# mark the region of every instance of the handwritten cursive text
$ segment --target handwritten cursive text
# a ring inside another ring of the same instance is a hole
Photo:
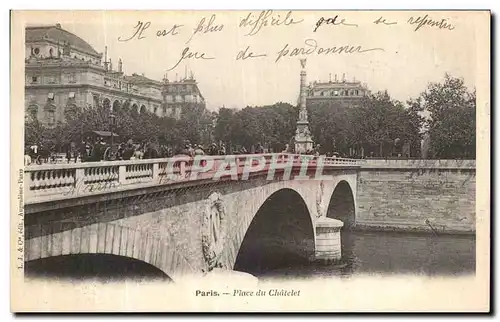
[[[126,39],[122,39],[122,37],[118,37],[118,41],[126,42],[134,38],[135,37],[140,40],[145,38],[147,37],[143,36],[143,32],[150,27],[151,23],[149,21],[145,23],[141,21],[138,21],[137,25],[134,27],[135,31],[133,35],[130,37]]]
[[[216,59],[212,57],[205,57],[205,53],[204,52],[198,53],[200,52],[191,52],[189,47],[187,47],[182,51],[180,59],[177,62],[172,68],[166,70],[168,71],[172,70],[177,67],[180,63],[181,62],[186,59],[198,59],[207,60]]]
[[[265,10],[260,12],[260,13],[256,20],[254,20],[254,15],[250,12],[245,18],[241,19],[239,26],[241,28],[246,27],[250,27],[250,31],[245,36],[252,36],[257,34],[263,27],[272,26],[285,26],[302,23],[303,19],[299,20],[294,20],[292,17],[292,11],[288,11],[288,12],[284,19],[282,19],[280,14],[273,16],[273,10]]]
[[[455,28],[452,24],[447,21],[447,19],[441,19],[440,21],[431,19],[427,14],[423,17],[419,16],[420,17],[414,18],[413,16],[408,19],[408,23],[411,25],[416,25],[415,30],[413,31],[417,31],[424,26],[428,26],[436,28],[450,30],[454,30]]]
[[[215,24],[216,16],[217,15],[213,14],[212,15],[206,24],[205,25],[206,19],[204,16],[199,22],[196,28],[195,27],[191,36],[186,43],[189,43],[194,36],[199,33],[205,34],[208,33],[223,31],[224,24],[218,25]]]
[[[358,25],[357,24],[353,24],[347,23],[345,18],[340,19],[338,15],[334,16],[336,17],[330,18],[326,18],[322,17],[317,21],[316,26],[313,31],[314,32],[316,32],[319,27],[324,24],[328,25],[339,26],[339,25],[350,26],[358,27]]]
[[[302,55],[309,55],[314,54],[318,55],[341,54],[348,54],[363,53],[371,51],[384,51],[384,48],[364,48],[360,45],[355,46],[351,45],[338,46],[328,47],[319,47],[316,40],[312,39],[306,39],[304,42],[304,47],[295,48],[291,49],[287,43],[279,52],[275,61],[276,63],[283,57],[290,57]]]
[[[237,55],[236,58],[236,60],[245,60],[249,58],[255,58],[264,57],[268,55],[266,54],[255,54],[254,52],[250,51],[250,46],[247,46],[244,50],[240,50]]]
[[[174,24],[174,25],[171,29],[167,31],[166,29],[160,30],[157,31],[156,34],[157,37],[161,37],[169,35],[169,34],[174,36],[179,34],[178,29],[184,25],[180,25]]]
[[[386,19],[381,16],[378,19],[373,22],[373,23],[378,24],[390,25],[397,24],[397,22],[387,22]]]

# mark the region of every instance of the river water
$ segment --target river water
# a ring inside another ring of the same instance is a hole
[[[259,274],[259,279],[281,278],[285,277],[294,278],[338,276],[373,275],[387,275],[402,274],[432,276],[457,276],[475,274],[475,235],[444,235],[386,232],[351,232],[344,240],[343,258],[340,264],[327,265],[318,263],[314,264],[309,263],[302,266],[283,267]]]
[[[454,276],[475,274],[475,237],[471,235],[448,235],[376,232],[353,232],[344,237],[343,259],[341,263],[328,265],[317,263],[306,262],[302,264],[296,262],[292,265],[262,270],[261,273],[250,272],[262,280],[290,278],[300,278],[338,276],[344,277],[369,274],[386,275],[403,274],[433,276]],[[26,272],[29,277],[39,277],[66,278],[80,280],[90,280],[106,282],[112,280],[169,280],[157,269],[142,262],[121,257],[100,255],[81,255],[73,257],[70,261],[66,256],[27,263]]]

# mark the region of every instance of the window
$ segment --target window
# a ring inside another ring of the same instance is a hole
[[[57,79],[55,75],[47,75],[49,76],[45,76],[45,82],[48,84],[55,84],[57,83]]]
[[[55,124],[55,111],[51,109],[47,111],[47,122],[50,126],[51,125]]]
[[[71,83],[76,83],[76,75],[74,73],[70,73],[69,75],[68,73],[68,82]]]
[[[31,120],[33,121],[37,120],[37,118],[38,106],[34,105],[30,105],[28,109],[28,114]]]
[[[38,77],[36,76],[32,76],[31,83],[38,83]]]
[[[51,47],[49,50],[49,56],[52,57],[53,57],[53,50]]]
[[[332,93],[334,93],[334,96],[339,96],[339,92],[336,90]]]
[[[34,50],[34,52],[37,56],[40,52],[40,50],[37,46]]]

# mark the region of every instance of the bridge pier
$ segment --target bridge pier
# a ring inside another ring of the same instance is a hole
[[[324,217],[316,221],[316,249],[314,259],[316,261],[326,262],[327,263],[340,261],[342,255],[341,250],[341,230],[344,225],[342,221],[330,218]]]

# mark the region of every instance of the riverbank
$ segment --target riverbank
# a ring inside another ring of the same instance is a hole
[[[399,232],[404,233],[427,234],[450,235],[475,235],[476,231],[469,225],[459,225],[455,224],[451,226],[429,224],[429,225],[424,223],[420,224],[419,223],[385,222],[380,221],[378,222],[371,221],[371,222],[366,221],[364,222],[356,222],[354,229],[355,231],[366,232]]]

